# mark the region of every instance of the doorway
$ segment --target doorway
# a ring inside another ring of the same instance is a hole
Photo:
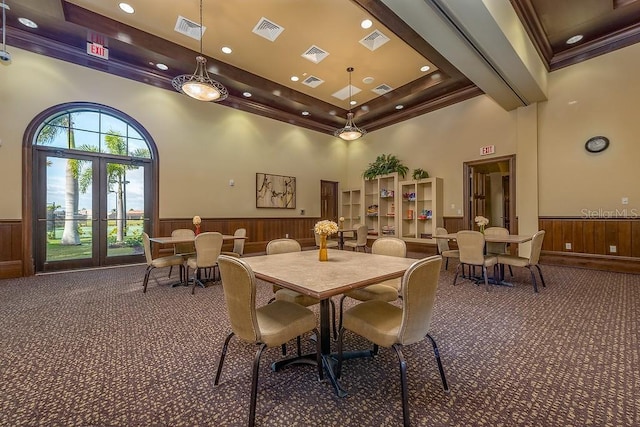
[[[464,177],[464,196],[465,204],[463,221],[467,229],[477,229],[474,219],[477,216],[483,216],[489,219],[489,226],[494,226],[507,228],[511,234],[517,234],[517,225],[515,215],[515,191],[516,187],[515,178],[515,155],[463,163]]]
[[[337,223],[338,221],[338,182],[328,181],[321,180],[321,210],[320,215],[321,219],[331,220]]]

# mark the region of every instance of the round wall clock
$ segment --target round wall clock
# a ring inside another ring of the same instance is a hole
[[[592,153],[598,153],[604,151],[609,145],[609,138],[602,136],[596,136],[589,139],[585,144],[585,149]]]

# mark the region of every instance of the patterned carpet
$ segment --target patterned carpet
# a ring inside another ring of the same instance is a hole
[[[242,426],[247,422],[251,364],[256,348],[232,340],[220,386],[212,387],[221,345],[229,329],[220,285],[197,290],[195,297],[186,287],[170,288],[166,269],[153,273],[147,294],[142,294],[143,265],[0,281],[0,426]],[[543,266],[547,287],[534,295],[527,270],[514,271],[515,288],[494,287],[489,291],[468,282],[452,287],[453,271],[442,272],[431,334],[438,341],[451,392],[444,394],[429,342],[423,342],[407,348],[410,413],[413,426],[640,426],[640,349],[639,340],[640,276],[577,269]],[[395,426],[403,424],[396,353],[384,348],[376,358],[345,361],[342,384],[350,393],[345,399],[337,398],[327,382],[318,382],[312,366],[294,366],[274,374],[267,365],[281,356],[277,348],[264,353],[260,376],[256,423],[261,426]],[[271,296],[271,285],[259,284],[258,304],[265,304]],[[345,349],[366,348],[368,344],[348,333]],[[313,351],[312,343],[304,339],[305,350]]]

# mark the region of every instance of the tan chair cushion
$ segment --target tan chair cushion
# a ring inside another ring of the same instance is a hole
[[[511,255],[498,255],[498,263],[500,264],[509,265],[517,267],[525,267],[529,265],[529,259],[527,258]]]
[[[182,265],[183,259],[181,255],[171,255],[168,256],[156,258],[151,261],[151,265],[156,268],[160,268],[170,266],[178,265]]]
[[[398,279],[398,288],[384,284],[377,284],[366,286],[367,287],[352,290],[345,293],[348,297],[361,301],[368,301],[372,300],[385,301],[389,302],[394,301],[398,298],[398,289],[400,285],[400,281]]]
[[[320,302],[318,299],[302,294],[293,290],[284,288],[279,288],[275,293],[275,299],[278,301],[286,301],[292,303],[298,304],[305,307],[317,304]]]
[[[256,318],[260,335],[260,341],[270,347],[279,346],[311,330],[316,327],[316,316],[312,311],[300,305],[284,301],[275,301],[271,303],[256,309]]]
[[[387,302],[373,300],[359,304],[345,312],[343,316],[343,327],[352,331],[370,341],[384,347],[389,347],[398,341],[398,335],[403,313],[401,308],[387,303]]]

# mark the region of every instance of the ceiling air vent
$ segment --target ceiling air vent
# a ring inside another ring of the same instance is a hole
[[[320,84],[324,83],[324,80],[314,76],[310,76],[304,80],[303,83],[304,84],[310,87],[315,88],[319,86]]]
[[[280,34],[284,31],[284,28],[274,23],[263,17],[259,21],[254,28],[252,32],[271,41],[275,41]]]
[[[202,26],[202,33],[200,29],[201,28],[200,24],[190,20],[182,16],[178,16],[174,30],[179,33],[187,36],[192,38],[199,41],[206,30],[206,26]]]
[[[393,90],[393,88],[388,85],[384,84],[382,84],[372,89],[372,93],[373,92],[379,95],[383,95]]]
[[[361,40],[360,39],[360,43],[372,51],[374,51],[381,46],[388,42],[390,39],[379,31],[376,30]]]
[[[320,62],[330,54],[317,46],[313,45],[307,50],[301,56],[307,59],[316,64]]]
[[[341,100],[345,100],[349,98],[349,89],[351,86],[351,94],[353,95],[358,94],[362,90],[352,85],[350,86],[348,85],[331,95]]]

